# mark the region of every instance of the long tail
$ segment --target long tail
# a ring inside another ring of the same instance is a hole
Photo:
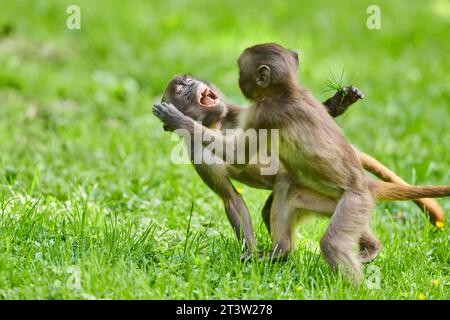
[[[434,198],[445,197],[450,196],[450,186],[407,186],[395,183],[384,182],[378,181],[373,181],[375,186],[374,191],[375,198],[378,200],[409,200],[418,199],[426,197],[430,197]]]
[[[357,151],[364,168],[386,182],[392,182],[394,185],[381,186],[381,182],[375,187],[377,194],[379,191],[380,200],[408,200],[414,199],[415,204],[423,211],[424,209],[429,216],[432,223],[444,220],[444,212],[440,205],[435,200],[427,198],[416,198],[418,192],[422,192],[420,197],[437,197],[448,196],[445,192],[445,188],[450,188],[450,187],[436,187],[441,190],[436,190],[435,187],[424,187],[429,188],[427,192],[432,192],[427,194],[422,193],[424,191],[423,187],[415,187],[420,189],[414,194],[410,194],[410,197],[404,198],[411,189],[401,191],[399,187],[410,186],[410,185],[388,168],[372,157],[358,150]],[[439,195],[435,192],[441,192],[444,191],[444,195]],[[394,193],[398,193],[394,199],[393,197]],[[381,190],[386,190],[384,195]],[[378,200],[378,195],[376,195],[376,196]]]
[[[372,191],[376,200],[417,200],[426,197],[433,198],[450,196],[450,186],[408,186],[396,183],[383,182],[379,181],[372,181]],[[443,211],[429,210],[428,212],[431,220],[433,223],[444,220],[444,215]]]

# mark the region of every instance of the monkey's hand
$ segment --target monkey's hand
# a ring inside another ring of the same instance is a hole
[[[181,128],[184,122],[186,121],[187,117],[182,113],[172,104],[162,102],[164,103],[155,104],[153,108],[153,114],[157,117],[163,122],[164,126],[164,130],[169,131],[173,131],[173,130]]]
[[[339,91],[338,89],[338,93],[342,98],[342,102],[341,104],[349,106],[350,105],[358,101],[359,100],[364,98],[364,94],[356,87],[352,85],[350,87],[346,86],[342,87]]]
[[[330,98],[323,103],[332,117],[336,117],[344,113],[348,108],[351,105],[359,100],[364,98],[363,94],[357,87],[353,86],[345,86],[340,89]]]

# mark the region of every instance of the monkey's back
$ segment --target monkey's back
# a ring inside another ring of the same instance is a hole
[[[280,129],[279,155],[280,160],[289,172],[297,177],[300,182],[316,190],[334,197],[339,197],[345,189],[364,187],[357,184],[365,183],[365,179],[360,178],[365,174],[356,154],[341,130],[328,113],[323,105],[303,89],[299,91],[299,95],[283,100],[276,101],[276,107],[273,106],[274,101],[264,101],[256,106],[253,118],[248,120],[250,128],[253,124],[254,129]]]

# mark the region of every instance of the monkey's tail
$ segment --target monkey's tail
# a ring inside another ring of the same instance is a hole
[[[433,198],[445,197],[450,196],[450,186],[409,186],[396,183],[392,183],[379,181],[374,181],[375,187],[374,193],[377,200],[411,200],[418,199],[426,197]]]
[[[434,198],[450,196],[450,186],[412,186],[395,183],[391,183],[378,181],[373,181],[374,188],[373,193],[376,200],[415,200],[423,198]],[[440,210],[429,210],[429,214],[432,222],[440,221],[444,221],[444,214],[441,208],[439,207]]]
[[[368,171],[372,173],[381,179],[386,182],[391,182],[406,186],[410,185],[400,177],[377,160],[370,156],[358,150],[357,150],[359,157],[364,168]],[[428,214],[430,218],[433,223],[437,221],[443,221],[444,217],[444,211],[435,199],[424,198],[422,199],[415,199],[414,201],[417,206],[423,211],[424,210]]]

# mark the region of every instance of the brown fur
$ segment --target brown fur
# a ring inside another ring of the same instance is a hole
[[[277,71],[273,74],[278,81],[258,92],[252,84],[245,88],[248,97],[258,100],[257,106],[250,109],[255,114],[243,118],[244,127],[269,128],[279,128],[282,124],[282,143],[287,142],[281,152],[280,157],[287,170],[296,173],[283,178],[283,171],[276,177],[265,177],[260,179],[254,175],[257,171],[249,166],[242,171],[229,166],[225,171],[232,177],[246,176],[252,178],[251,185],[266,188],[275,186],[273,202],[271,206],[273,212],[268,219],[274,240],[274,255],[280,257],[285,256],[294,245],[290,235],[296,224],[311,212],[332,215],[332,221],[320,244],[326,260],[334,267],[342,263],[358,277],[359,271],[359,258],[352,253],[353,244],[359,243],[361,252],[366,252],[366,259],[361,258],[364,262],[375,256],[379,249],[379,243],[372,235],[367,225],[374,199],[372,195],[374,188],[369,179],[363,175],[361,163],[353,149],[346,141],[342,133],[334,123],[321,104],[316,102],[306,90],[297,85],[279,85],[280,77],[284,76],[282,68],[273,68]],[[222,141],[226,145],[229,141],[216,131],[209,130],[184,115],[169,103],[155,105],[154,112],[169,128],[183,128],[193,133],[195,127],[204,133]],[[307,130],[318,126],[324,135],[311,133]],[[237,111],[233,117],[233,124],[246,113]],[[305,160],[310,156],[315,157],[316,168]],[[273,109],[271,105],[281,106],[274,116],[269,116]],[[312,154],[308,152],[316,143],[325,147],[316,149]],[[296,64],[291,61],[284,65],[293,69]],[[383,196],[396,191],[394,187],[385,192]],[[290,161],[290,156],[297,157],[298,163]],[[300,106],[300,110],[291,110],[290,106]],[[266,96],[275,95],[276,103]],[[336,164],[341,169],[334,176]],[[436,196],[428,192],[419,196]],[[300,137],[294,135],[299,131],[304,134]],[[215,174],[216,170],[206,170],[211,174]],[[383,190],[386,185],[375,185]],[[276,63],[276,58],[267,63]],[[203,147],[207,146],[208,142],[203,141]],[[300,160],[297,155],[306,155]],[[304,167],[296,172],[297,166]],[[337,151],[344,151],[342,157]],[[295,139],[287,139],[293,134]],[[289,82],[294,79],[288,75]],[[270,204],[269,198],[265,208]]]
[[[174,104],[185,115],[212,129],[230,129],[237,128],[239,119],[245,109],[235,105],[224,102],[222,95],[216,87],[206,82],[200,81],[188,75],[174,77],[169,83],[163,95],[162,101]],[[230,165],[218,165],[194,164],[195,169],[205,183],[217,194],[222,198],[227,216],[238,238],[243,238],[249,250],[254,250],[256,246],[250,217],[247,206],[242,198],[232,185],[229,177],[257,188],[272,189],[275,182],[275,176],[261,176],[258,166],[250,165],[243,170]],[[340,115],[352,104],[360,98],[353,91],[347,92],[339,91],[323,103],[331,114]],[[206,108],[200,105],[198,101],[196,91],[200,83],[207,85],[219,96],[221,102],[215,106]],[[202,152],[203,148],[195,146],[188,140],[188,145],[192,160],[197,152]],[[269,232],[270,216],[266,215],[265,222]],[[269,196],[266,206],[270,209],[273,197]],[[184,90],[177,94],[176,86],[184,86]],[[173,129],[165,123],[164,128],[168,130]],[[269,214],[271,210],[262,210]]]
[[[248,109],[242,123],[243,129],[280,129],[280,143],[279,158],[286,169],[290,179],[326,196],[339,200],[328,227],[320,242],[322,253],[326,261],[334,268],[342,265],[357,281],[360,277],[361,261],[352,249],[362,238],[367,229],[375,200],[374,196],[386,197],[390,194],[394,198],[406,196],[419,197],[418,188],[397,185],[394,189],[382,183],[373,183],[364,175],[362,165],[355,151],[347,141],[342,132],[320,103],[298,84],[296,77],[298,62],[297,56],[288,50],[276,44],[263,44],[247,48],[241,55],[238,62],[240,71],[239,84],[244,95],[256,103]],[[297,214],[288,203],[289,182],[278,182],[279,176],[275,185],[270,223],[273,239],[273,251],[278,256],[285,256],[293,247],[292,230]],[[421,188],[422,195],[429,196],[432,190]],[[370,243],[374,241],[371,236]]]
[[[376,200],[402,200],[419,199],[425,197],[445,197],[450,195],[450,186],[409,186],[383,182],[375,181],[371,183],[374,189],[373,193]]]

